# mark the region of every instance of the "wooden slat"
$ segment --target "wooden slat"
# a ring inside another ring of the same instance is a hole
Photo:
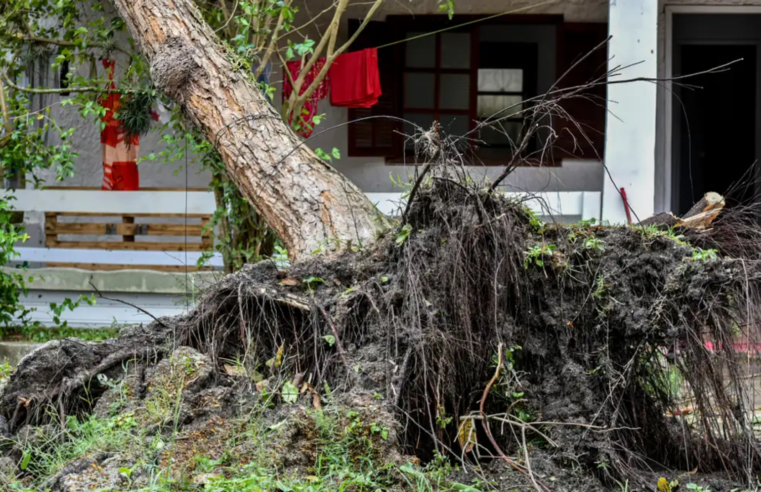
[[[186,217],[191,218],[209,218],[211,214],[193,214],[195,213],[181,214],[155,213],[141,213],[139,214],[134,214],[133,217],[161,217],[182,218]],[[55,212],[54,215],[61,216],[75,216],[90,217],[94,216],[99,217],[121,217],[125,214],[119,213],[109,213],[87,212]]]
[[[57,216],[53,213],[45,212],[46,222],[46,228],[45,243],[46,247],[57,247],[57,234],[54,232],[48,232],[47,229],[49,223],[50,227],[54,230],[57,225]]]
[[[107,271],[130,270],[148,270],[166,272],[179,272],[210,271],[214,268],[208,265],[200,269],[192,265],[187,267],[179,265],[147,265],[125,264],[106,264],[84,263],[49,262],[45,264],[48,267],[53,267],[74,268],[91,271]]]
[[[132,242],[96,241],[56,241],[52,246],[48,244],[47,247],[56,248],[89,249],[118,250],[149,251],[204,251],[203,244],[199,243],[160,242]]]
[[[114,235],[139,235],[137,229],[142,226],[139,224],[89,223],[46,223],[45,228],[46,234],[75,234],[104,235],[108,234],[107,229],[111,226],[115,227]],[[157,224],[151,223],[142,225],[147,226],[146,236],[202,236],[203,225],[193,224],[189,225],[179,224]]]
[[[181,188],[183,187],[142,187],[137,191],[168,191],[177,192],[192,191],[199,192],[209,191],[209,188],[197,187]],[[47,186],[42,188],[45,190],[73,190],[102,191],[102,188],[98,187],[74,186]],[[131,191],[115,190],[109,190],[109,192],[119,192],[128,193]]]
[[[202,243],[204,247],[204,250],[210,251],[213,247],[213,244],[210,231],[202,232]],[[205,228],[209,224],[209,219],[202,219],[201,229]]]
[[[135,216],[122,216],[122,225],[131,225],[134,229],[135,220]],[[122,237],[123,242],[135,242],[134,230],[132,234],[124,234]]]
[[[62,248],[23,247],[16,248],[20,256],[12,260],[18,263],[49,263],[54,262],[108,264],[128,264],[157,265],[161,266],[168,265],[181,266],[187,264],[193,266],[202,256],[202,252],[137,251],[101,250]],[[215,267],[222,267],[224,264],[220,253],[212,253],[208,264]]]

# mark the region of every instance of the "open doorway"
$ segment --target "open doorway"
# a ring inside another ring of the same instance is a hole
[[[665,209],[682,215],[709,190],[725,194],[729,205],[757,199],[760,191],[756,162],[761,153],[761,93],[759,85],[761,78],[759,58],[761,54],[761,8],[746,12],[738,9],[684,6],[667,11],[667,76],[672,77],[701,73],[669,84],[671,97],[667,97],[667,132]],[[718,73],[704,73],[729,62],[735,63]]]
[[[746,202],[753,198],[754,190],[749,170],[756,158],[756,45],[719,45],[687,44],[681,46],[681,72],[685,74],[700,73],[736,60],[743,59],[720,73],[707,73],[690,78],[684,82],[699,88],[681,90],[681,98],[684,106],[679,119],[680,142],[677,186],[679,186],[677,212],[683,214],[708,191],[715,191],[727,195],[728,203]],[[737,186],[743,179],[748,183],[744,186]]]

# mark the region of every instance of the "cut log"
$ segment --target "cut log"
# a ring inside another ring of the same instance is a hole
[[[114,4],[135,42],[150,64],[153,83],[180,106],[188,119],[214,144],[235,184],[280,237],[294,258],[298,258],[329,245],[351,240],[363,244],[373,241],[377,231],[387,226],[387,220],[355,185],[321,159],[295,135],[244,70],[233,63],[234,55],[226,51],[213,31],[204,21],[193,0],[114,0]]]
[[[702,213],[714,210],[721,210],[725,205],[725,200],[723,196],[714,192],[707,192],[701,200],[696,203],[686,214],[682,216],[681,220],[684,221],[687,219]]]
[[[665,212],[657,214],[640,222],[639,225],[644,226],[655,225],[665,227],[683,227],[695,229],[708,229],[725,206],[725,200],[723,196],[714,192],[707,192],[701,200],[694,205],[685,215],[679,218],[670,212]]]

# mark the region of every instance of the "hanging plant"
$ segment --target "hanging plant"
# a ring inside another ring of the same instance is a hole
[[[115,118],[121,122],[121,126],[126,135],[126,142],[132,141],[132,137],[139,136],[143,136],[148,133],[151,128],[152,120],[152,110],[154,106],[155,98],[153,91],[146,91],[123,96]]]

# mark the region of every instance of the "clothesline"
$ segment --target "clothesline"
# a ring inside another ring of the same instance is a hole
[[[552,3],[556,3],[556,0],[548,0],[537,4],[528,6],[527,6],[478,19],[477,19],[431,32],[425,33],[400,40],[379,46],[375,49],[381,49],[408,42],[447,31],[456,29],[477,23],[482,22],[506,15],[514,14]]]

